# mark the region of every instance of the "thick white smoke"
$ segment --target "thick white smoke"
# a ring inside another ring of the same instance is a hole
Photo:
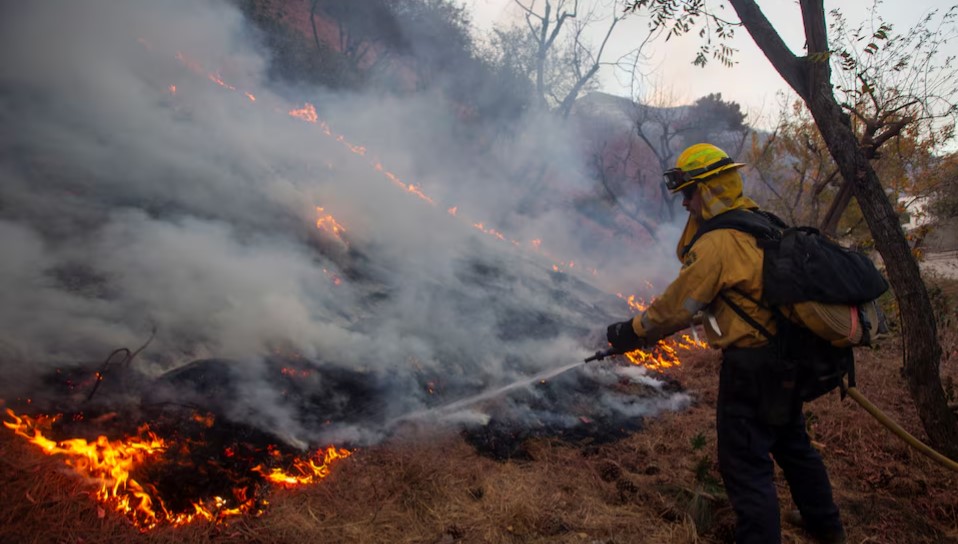
[[[392,378],[384,411],[410,411],[422,407],[424,393],[413,388],[418,376],[442,376],[453,389],[473,390],[575,361],[593,349],[610,314],[620,318],[627,308],[605,306],[613,298],[571,275],[550,273],[551,258],[529,250],[537,237],[565,261],[586,254],[599,266],[636,261],[635,255],[618,256],[617,248],[583,247],[575,215],[561,204],[561,194],[575,187],[541,187],[543,208],[531,216],[516,209],[529,188],[516,187],[507,169],[533,157],[585,183],[572,135],[556,122],[530,118],[501,164],[477,167],[467,150],[449,148],[456,119],[435,107],[434,96],[348,96],[315,89],[280,88],[265,79],[266,64],[240,12],[224,1],[167,0],[7,2],[0,12],[0,357],[8,395],[24,394],[16,387],[57,366],[99,361],[114,348],[140,346],[156,328],[156,338],[135,362],[143,372],[153,375],[207,356],[236,360],[244,378],[233,414],[298,439],[315,438],[281,404],[279,394],[260,385],[261,358],[282,352]],[[367,147],[359,154],[315,124],[287,114],[308,101],[345,142]],[[315,228],[319,206],[347,229],[341,239]],[[434,199],[432,204],[390,181],[376,163]],[[472,226],[479,222],[506,235],[503,241]],[[635,269],[636,286],[646,278]]]

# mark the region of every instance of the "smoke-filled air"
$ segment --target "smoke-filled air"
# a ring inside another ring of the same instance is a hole
[[[81,365],[98,365],[116,348],[136,352],[129,364],[147,379],[163,377],[142,402],[195,402],[215,398],[219,414],[263,428],[293,443],[340,441],[369,444],[387,435],[393,422],[420,417],[429,410],[577,363],[605,344],[604,325],[633,312],[622,298],[676,270],[674,256],[640,237],[624,242],[607,235],[580,212],[575,199],[594,187],[571,125],[530,109],[516,116],[509,134],[466,134],[468,113],[449,106],[454,82],[433,73],[433,83],[395,93],[334,89],[278,77],[262,33],[235,3],[216,1],[59,1],[6,3],[0,19],[0,356],[4,398],[42,397],[45,377]],[[664,394],[643,401],[602,393],[593,401],[630,417],[681,406],[681,395]],[[276,360],[295,362],[311,395],[324,394],[322,403],[295,403],[270,375]],[[482,424],[487,418],[470,405],[445,416],[455,422]],[[615,378],[661,383],[637,367]],[[212,360],[202,374],[204,387],[190,365]],[[353,410],[346,423],[329,417],[346,408]]]

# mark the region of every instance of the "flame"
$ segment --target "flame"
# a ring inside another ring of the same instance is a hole
[[[335,134],[329,125],[324,121],[319,119],[315,106],[306,101],[302,107],[288,110],[289,115],[319,126],[325,135],[335,139],[356,155],[365,156],[367,152],[366,147],[351,143],[342,134]],[[372,163],[373,168],[382,173],[387,179],[398,187],[432,205],[436,205],[435,200],[429,196],[417,185],[403,182],[397,175],[390,171],[379,161],[374,159]],[[558,272],[563,269],[570,270],[576,269],[576,261],[556,259],[542,249],[542,240],[537,238],[530,241],[533,250],[553,261],[552,270]],[[502,233],[492,228],[488,228],[481,222],[471,222],[472,226],[502,241],[508,241],[517,247],[522,247],[522,243],[514,239],[509,239]],[[203,68],[196,62],[188,58],[182,52],[176,52],[176,58],[197,74],[205,74]],[[210,80],[230,90],[238,89],[224,82],[218,73],[210,72],[205,75]],[[634,296],[629,296],[626,300],[635,311],[644,311],[648,305],[643,301],[636,301]],[[587,271],[594,277],[598,277],[598,270],[593,267],[578,267]],[[453,206],[446,209],[451,216],[457,217],[458,206]],[[243,92],[250,101],[256,102],[256,97],[248,92]],[[175,93],[175,86],[170,86],[171,93]],[[141,40],[148,49],[150,45]],[[647,286],[652,289],[651,283],[646,282]],[[325,228],[317,222],[318,228]],[[333,229],[334,234],[339,234]]]
[[[502,233],[490,228],[485,227],[483,223],[474,223],[473,227],[500,240],[505,240],[505,237]]]
[[[346,140],[344,136],[340,135],[336,137],[337,141],[341,143],[349,149],[354,153],[360,155],[365,155],[367,149],[363,146],[352,144]]]
[[[300,369],[288,367],[282,367],[281,370],[281,374],[292,377],[297,377],[304,378],[310,376],[312,372],[308,369]]]
[[[273,483],[290,486],[310,484],[327,477],[330,473],[330,465],[335,461],[349,457],[352,452],[345,449],[330,446],[323,450],[319,450],[311,458],[294,460],[292,467],[288,471],[278,468],[265,469],[262,465],[255,466],[251,470],[259,473]]]
[[[319,126],[326,135],[341,143],[356,155],[366,156],[367,150],[364,146],[354,144],[348,141],[343,135],[335,134],[326,122],[319,119],[315,106],[309,102],[305,102],[303,107],[288,110],[289,115]],[[429,196],[418,186],[412,183],[408,184],[400,180],[398,176],[384,167],[378,160],[373,160],[373,167],[384,175],[390,181],[399,187],[432,205],[436,204],[435,200]],[[503,241],[508,241],[517,247],[521,247],[521,242],[513,239],[507,239],[505,235],[493,229],[485,228],[482,223],[472,223],[476,228]],[[178,52],[175,57],[195,73],[203,74],[204,70],[198,63],[188,58],[183,53]],[[215,72],[206,73],[206,78],[225,88],[236,91],[236,87],[228,84]],[[574,260],[567,263],[553,263],[552,269],[557,272],[562,268],[575,269]],[[532,246],[537,251],[541,251],[541,240],[532,240]],[[448,208],[449,214],[456,217],[458,206]],[[256,97],[248,92],[243,92],[252,102],[256,102]],[[596,270],[591,268],[593,275],[597,275]],[[542,253],[547,257],[553,259],[548,254]]]
[[[319,217],[317,220],[316,225],[318,229],[326,231],[340,238],[341,234],[345,232],[345,228],[331,215],[325,212],[324,208],[317,206],[316,210]]]
[[[400,188],[415,195],[424,201],[435,206],[435,201],[424,193],[419,188],[412,184],[407,184],[399,179],[396,175],[386,169],[381,162],[375,160],[373,167],[387,177],[387,179]]]
[[[196,422],[202,424],[205,428],[210,428],[215,424],[215,418],[210,414],[206,414],[194,413],[191,418]]]
[[[5,411],[14,421],[4,421],[5,426],[42,449],[48,455],[64,454],[66,464],[82,475],[101,482],[99,488],[94,495],[98,501],[109,505],[118,511],[130,517],[136,524],[148,528],[156,527],[162,514],[162,504],[159,511],[152,497],[137,480],[130,478],[131,471],[149,460],[167,447],[164,441],[151,432],[146,425],[140,427],[136,436],[123,441],[119,440],[112,441],[101,435],[93,442],[78,438],[56,442],[45,437],[43,432],[55,421],[57,417],[40,416],[35,419],[17,416],[11,409]]]
[[[409,184],[407,190],[415,195],[421,199],[430,203],[431,205],[436,203],[429,197],[418,187],[412,184]]]
[[[303,108],[290,110],[289,115],[315,124],[319,120],[314,106],[307,102]]]
[[[649,350],[635,350],[624,355],[632,364],[643,366],[650,370],[661,372],[669,368],[682,365],[678,354],[679,350],[692,351],[709,347],[706,342],[694,340],[687,335],[682,335],[679,341],[672,338],[661,340]]]
[[[210,73],[207,77],[211,81],[221,86],[230,90],[238,90],[233,86],[228,84],[223,81],[219,74]]]
[[[681,348],[690,350],[697,348],[706,349],[710,347],[707,342],[691,338],[688,334],[683,334],[681,337],[683,341],[676,344]]]
[[[637,300],[635,295],[630,295],[627,297],[620,293],[616,293],[616,296],[626,301],[630,308],[638,313],[643,312],[648,308],[648,304],[643,300],[639,299]]]
[[[164,524],[180,526],[200,519],[211,522],[219,522],[229,517],[245,514],[259,515],[268,501],[248,496],[249,487],[234,487],[232,497],[215,496],[192,501],[190,512],[171,512],[150,483],[139,481],[132,476],[134,472],[161,460],[163,454],[178,447],[156,435],[146,423],[139,427],[135,436],[113,440],[102,435],[91,441],[79,437],[57,441],[48,438],[52,426],[61,416],[40,415],[35,417],[17,415],[13,410],[7,408],[6,413],[12,419],[2,423],[17,435],[37,446],[46,454],[62,456],[66,465],[72,468],[77,474],[97,483],[99,487],[92,494],[97,501],[124,515],[144,532]],[[266,469],[260,464],[248,470],[259,474],[269,481],[287,486],[313,483],[329,475],[331,463],[350,456],[352,451],[330,446],[307,458],[294,458],[288,471],[281,468]],[[213,416],[194,414],[193,420],[207,427],[213,426]],[[236,454],[231,448],[225,448],[223,454],[228,459]],[[270,453],[277,459],[282,453],[272,447]]]

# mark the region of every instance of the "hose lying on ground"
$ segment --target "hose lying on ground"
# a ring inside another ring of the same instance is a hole
[[[847,387],[847,393],[851,397],[877,420],[887,428],[907,443],[922,453],[934,460],[941,465],[953,471],[958,472],[958,463],[933,449],[909,433],[885,414],[860,393],[856,387]]]

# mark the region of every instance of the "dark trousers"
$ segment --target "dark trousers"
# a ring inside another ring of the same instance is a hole
[[[775,544],[781,542],[780,514],[775,485],[773,459],[782,468],[793,498],[807,526],[813,530],[827,530],[841,527],[838,509],[834,503],[829,479],[821,457],[811,444],[806,429],[800,401],[789,397],[790,391],[776,391],[775,377],[769,384],[768,374],[763,370],[768,363],[758,363],[764,357],[761,351],[740,350],[734,353],[726,352],[722,368],[717,416],[718,454],[719,466],[729,499],[737,517],[736,540],[738,544]],[[770,424],[764,416],[768,409],[778,414]],[[784,409],[788,416],[783,419],[780,415]],[[780,401],[785,404],[776,408],[774,404]]]

